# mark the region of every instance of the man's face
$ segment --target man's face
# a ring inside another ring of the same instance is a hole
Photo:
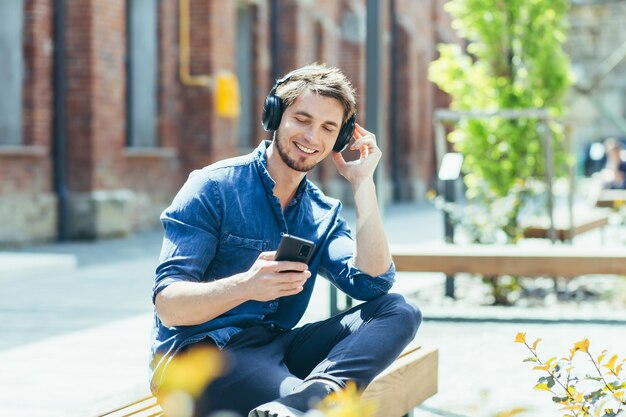
[[[274,141],[277,152],[285,164],[291,169],[302,172],[307,172],[329,155],[335,143],[341,127],[344,111],[340,102],[335,99],[322,96],[307,90],[296,99],[293,104],[284,111],[279,128],[276,132]]]

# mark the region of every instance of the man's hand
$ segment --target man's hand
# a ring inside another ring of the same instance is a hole
[[[360,150],[360,156],[358,160],[346,162],[341,153],[333,152],[332,155],[335,163],[340,174],[353,184],[366,179],[373,179],[373,175],[376,167],[382,155],[381,150],[377,147],[375,135],[366,130],[357,123],[355,127],[354,135],[355,141],[350,147],[351,150]]]
[[[287,296],[293,295],[302,291],[305,282],[311,275],[307,264],[299,262],[279,261],[274,260],[276,252],[262,252],[249,270],[241,275],[241,279],[240,283],[248,299],[259,301],[268,301]]]

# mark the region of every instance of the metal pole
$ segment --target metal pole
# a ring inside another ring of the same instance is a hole
[[[366,129],[371,132],[376,136],[378,146],[384,154],[384,139],[382,128],[381,100],[382,100],[380,77],[382,60],[380,59],[381,41],[381,34],[379,0],[367,0],[366,35]],[[385,156],[380,161],[375,173],[374,179],[376,184],[377,196],[381,216],[384,216],[385,197],[384,186]]]
[[[57,240],[66,242],[69,238],[69,195],[66,178],[67,145],[66,118],[66,105],[65,101],[66,93],[65,54],[65,0],[53,0],[53,33],[54,39],[53,62],[53,162],[54,189],[58,199],[57,208]]]
[[[435,140],[436,162],[436,168],[438,172],[441,168],[443,157],[446,152],[445,128],[442,121],[436,112],[434,119]],[[438,193],[443,194],[445,202],[450,202],[454,200],[454,182],[450,180],[446,180],[437,179],[438,189]],[[454,242],[454,228],[450,214],[444,209],[444,235],[446,243],[450,244]],[[454,275],[446,275],[444,296],[455,299],[455,279]]]
[[[545,163],[547,194],[547,206],[549,222],[549,237],[552,243],[555,243],[556,239],[556,231],[554,221],[554,204],[553,185],[554,169],[553,164],[552,137],[549,122],[549,117],[546,116],[542,121],[545,130],[542,136],[544,140]]]
[[[454,244],[454,227],[450,213],[446,210],[444,210],[444,230],[445,240],[447,244]],[[443,180],[444,196],[445,203],[454,203],[456,199],[455,196],[455,180]],[[450,298],[455,299],[455,279],[454,275],[446,275],[445,288],[445,296]]]

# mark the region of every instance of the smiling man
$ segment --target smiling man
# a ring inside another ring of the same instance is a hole
[[[263,141],[253,153],[217,163],[194,172],[161,217],[165,234],[153,292],[155,308],[152,354],[152,389],[159,398],[172,359],[202,345],[221,349],[229,362],[223,374],[205,388],[195,405],[195,415],[204,417],[225,410],[244,416],[290,417],[303,415],[327,395],[353,381],[363,390],[374,377],[390,364],[414,337],[421,320],[419,309],[397,294],[389,294],[395,272],[377,203],[373,174],[382,155],[373,135],[355,123],[355,95],[349,80],[337,69],[317,64],[296,69],[277,82],[266,99],[262,119],[264,128],[273,133],[273,141]],[[357,216],[354,238],[341,214],[341,202],[326,196],[305,175],[330,154],[339,172],[352,185]],[[365,302],[330,319],[294,328],[306,310],[318,274],[347,294]],[[274,260],[276,248],[285,232],[312,241],[317,245],[309,263]],[[359,159],[347,163],[340,152],[347,146],[360,152]]]

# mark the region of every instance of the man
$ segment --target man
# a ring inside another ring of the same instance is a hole
[[[622,154],[623,152],[621,143],[617,139],[610,137],[605,142],[605,149],[606,163],[604,169],[600,172],[600,176],[603,183],[603,188],[610,189],[626,189],[626,160],[623,159]]]
[[[250,416],[301,416],[321,399],[353,380],[361,390],[394,359],[414,337],[421,320],[420,311],[397,294],[388,294],[396,275],[377,204],[373,174],[382,154],[373,135],[354,122],[356,101],[350,81],[337,69],[317,64],[295,70],[277,82],[265,102],[263,125],[274,133],[272,142],[264,142],[251,154],[216,163],[193,173],[162,217],[165,236],[154,287],[155,319],[152,368],[161,371],[153,375],[152,386],[157,393],[160,383],[154,375],[166,375],[170,359],[196,344],[209,344],[223,350],[229,359],[229,369],[206,388],[196,406],[197,416],[205,416],[222,409]],[[356,209],[356,243],[340,213],[340,201],[326,197],[305,175],[330,154],[340,174],[352,184]],[[366,302],[332,318],[294,329],[307,307],[318,272],[348,295]],[[309,264],[273,260],[283,232],[316,242],[316,247]],[[361,152],[359,160],[346,162],[338,150],[352,138],[350,148]]]

